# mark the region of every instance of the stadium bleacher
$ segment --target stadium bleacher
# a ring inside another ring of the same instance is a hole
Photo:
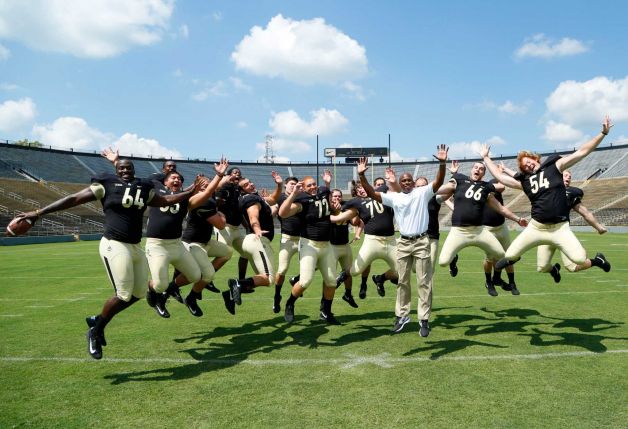
[[[85,187],[94,175],[103,172],[113,172],[112,165],[98,154],[19,145],[0,142],[0,219],[6,224],[17,211],[33,210],[34,204],[46,205],[66,194],[75,192]],[[585,192],[583,203],[606,225],[628,225],[628,202],[623,191],[628,183],[628,144],[602,146],[570,169],[575,186],[582,186]],[[325,169],[329,169],[335,174],[331,185],[348,193],[351,180],[357,178],[355,164],[339,163],[335,165],[327,163],[318,166],[314,163],[270,163],[230,162],[230,167],[239,167],[243,175],[254,182],[258,188],[272,190],[275,185],[270,172],[275,170],[283,177],[321,176]],[[83,206],[70,210],[68,214],[51,217],[49,224],[33,229],[29,234],[43,234],[65,229],[73,232],[94,232],[95,227],[103,220],[99,203],[88,206]],[[176,160],[178,170],[189,184],[199,172],[212,177],[214,160]],[[407,163],[399,162],[391,163],[398,175],[407,171],[415,176],[435,177],[438,163],[431,161],[415,161]],[[504,194],[505,202],[511,210],[521,216],[530,216],[530,202],[520,191],[509,189]],[[134,163],[137,177],[146,177],[161,170],[163,159],[137,158],[130,157]],[[385,175],[386,164],[375,161],[366,176],[370,179]],[[503,163],[513,170],[517,170],[516,155],[495,157],[494,161]],[[468,172],[476,159],[463,159],[459,172]],[[442,210],[440,217],[443,227],[449,223],[449,210]],[[572,214],[573,225],[584,225],[583,219],[578,214]],[[17,194],[21,199],[12,198],[9,193]],[[492,177],[487,172],[487,179]]]

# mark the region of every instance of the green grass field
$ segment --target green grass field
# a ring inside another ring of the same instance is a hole
[[[219,295],[205,291],[202,306],[205,316],[194,319],[183,305],[169,301],[171,319],[162,319],[142,300],[121,314],[107,327],[103,360],[95,361],[86,353],[85,316],[97,313],[112,291],[99,258],[97,242],[0,247],[0,384],[0,428],[18,427],[61,428],[112,427],[256,428],[505,427],[628,427],[628,242],[623,234],[578,234],[591,255],[601,249],[614,266],[608,275],[597,268],[575,274],[563,272],[563,281],[556,286],[549,275],[535,273],[535,251],[528,252],[516,267],[521,297],[500,290],[499,297],[489,297],[484,290],[480,251],[466,248],[461,254],[460,274],[453,280],[446,269],[436,268],[431,334],[427,339],[419,337],[414,300],[412,321],[400,335],[390,335],[394,314],[394,286],[387,282],[387,295],[381,299],[370,281],[367,300],[358,300],[358,310],[337,299],[333,309],[343,326],[327,326],[318,320],[319,280],[297,304],[295,324],[286,325],[282,312],[276,315],[271,312],[273,290],[262,289],[244,297],[235,317],[227,314]],[[223,289],[236,268],[233,260],[218,274],[216,284]],[[372,271],[383,272],[381,260]],[[360,279],[355,279],[355,298]],[[298,269],[294,259],[291,274]]]

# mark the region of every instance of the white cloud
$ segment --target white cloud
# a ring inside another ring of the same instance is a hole
[[[182,154],[178,151],[169,149],[161,146],[157,140],[140,137],[136,134],[132,133],[126,133],[114,142],[113,141],[113,146],[118,149],[121,154],[131,154],[135,156],[150,156],[160,158],[183,158]]]
[[[211,16],[214,21],[218,22],[222,21],[223,17],[222,13],[220,12],[213,12]]]
[[[236,123],[236,127],[241,129],[249,127],[248,126],[248,124],[244,121],[239,121]]]
[[[174,77],[179,78],[183,76],[183,73],[181,69],[179,68],[178,68],[174,70],[172,74]]]
[[[23,98],[19,100],[8,100],[0,104],[0,131],[7,132],[20,129],[23,125],[29,125],[33,120],[37,114],[36,104],[29,98]]]
[[[250,92],[252,89],[249,85],[245,84],[241,79],[234,77],[230,77],[229,79],[232,85],[237,91],[246,92]]]
[[[535,57],[548,59],[550,58],[570,56],[581,54],[588,51],[589,47],[584,43],[575,39],[567,38],[562,38],[559,42],[549,38],[543,34],[537,34],[529,38],[526,38],[523,45],[516,50],[515,57],[519,59],[530,57]]]
[[[471,109],[478,108],[483,111],[491,111],[495,110],[501,113],[510,114],[523,114],[527,113],[528,108],[531,103],[529,100],[521,104],[517,104],[508,99],[504,103],[500,104],[490,100],[485,100],[480,103],[476,105],[468,105],[464,106],[465,109],[469,108]]]
[[[279,159],[285,158],[285,154],[295,154],[302,159],[306,159],[308,154],[313,150],[311,145],[301,140],[277,137],[273,139],[273,152],[275,155],[275,161],[279,163]],[[263,152],[259,159],[263,159],[266,147],[265,142],[263,143],[257,143],[256,147],[258,151]]]
[[[5,45],[0,44],[0,61],[4,61],[8,59],[11,55],[11,53],[9,49],[4,46]],[[1,23],[2,22],[0,18],[0,25]]]
[[[581,140],[584,134],[579,130],[572,127],[571,125],[563,123],[559,123],[551,120],[546,124],[545,132],[543,138],[551,142],[555,142],[559,143],[564,142],[572,142]]]
[[[366,96],[362,87],[350,81],[347,81],[342,84],[342,88],[348,92],[352,97],[359,101],[364,101],[366,100]]]
[[[84,119],[77,117],[60,117],[51,124],[41,125],[34,125],[32,132],[33,136],[42,143],[55,147],[82,150],[100,150],[106,147],[111,146],[118,149],[122,155],[148,156],[159,157],[182,157],[179,152],[161,146],[157,140],[140,137],[132,133],[126,133],[117,138],[114,134],[103,132],[90,126]]]
[[[601,76],[582,82],[578,82],[573,80],[561,82],[557,88],[552,92],[546,100],[547,111],[548,115],[558,117],[563,122],[573,125],[585,125],[600,124],[607,113],[614,122],[628,121],[628,77],[616,80]]]
[[[135,46],[145,46],[158,42],[164,33],[171,17],[174,6],[174,0],[89,0],[32,0],[28,1],[12,0],[0,2],[0,38],[18,41],[36,50],[64,53],[87,58],[106,58],[115,56]]]
[[[487,144],[491,146],[491,148],[495,148],[495,146],[504,145],[505,143],[504,139],[498,136],[494,136],[482,142],[478,140],[474,140],[470,142],[455,142],[449,145],[448,157],[453,160],[458,159],[458,160],[466,158],[478,158],[480,149],[483,144]]]
[[[186,24],[182,24],[179,29],[179,33],[180,37],[184,39],[188,39],[189,37],[189,29],[187,25]]]
[[[325,83],[329,84],[359,78],[368,73],[366,49],[357,42],[331,25],[327,24],[323,18],[297,21],[284,17],[280,14],[272,18],[265,28],[254,26],[236,47],[231,56],[232,61],[236,64],[236,68],[257,75],[272,77],[278,77],[301,84]]]
[[[310,112],[311,120],[308,122],[302,119],[296,112],[292,110],[274,113],[269,122],[274,134],[282,136],[297,137],[312,137],[316,135],[331,135],[343,131],[348,121],[341,113],[336,110],[322,109]]]

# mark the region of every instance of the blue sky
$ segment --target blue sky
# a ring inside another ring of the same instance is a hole
[[[387,146],[390,133],[394,159],[429,159],[437,144],[449,144],[451,158],[473,157],[480,143],[491,143],[495,154],[513,154],[522,149],[544,151],[574,147],[598,132],[603,116],[608,113],[616,124],[607,142],[626,142],[628,115],[628,2],[552,1],[314,1],[31,0],[0,0],[0,139],[16,140],[26,138],[49,145],[90,151],[113,145],[125,154],[215,159],[222,154],[233,160],[254,160],[263,158],[265,137],[271,134],[276,160],[316,160],[316,134],[323,147]]]

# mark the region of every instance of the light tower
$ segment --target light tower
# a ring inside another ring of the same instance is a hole
[[[275,162],[275,157],[273,149],[273,136],[271,135],[266,135],[265,138],[265,152],[264,159],[265,163],[271,163],[271,164]]]

